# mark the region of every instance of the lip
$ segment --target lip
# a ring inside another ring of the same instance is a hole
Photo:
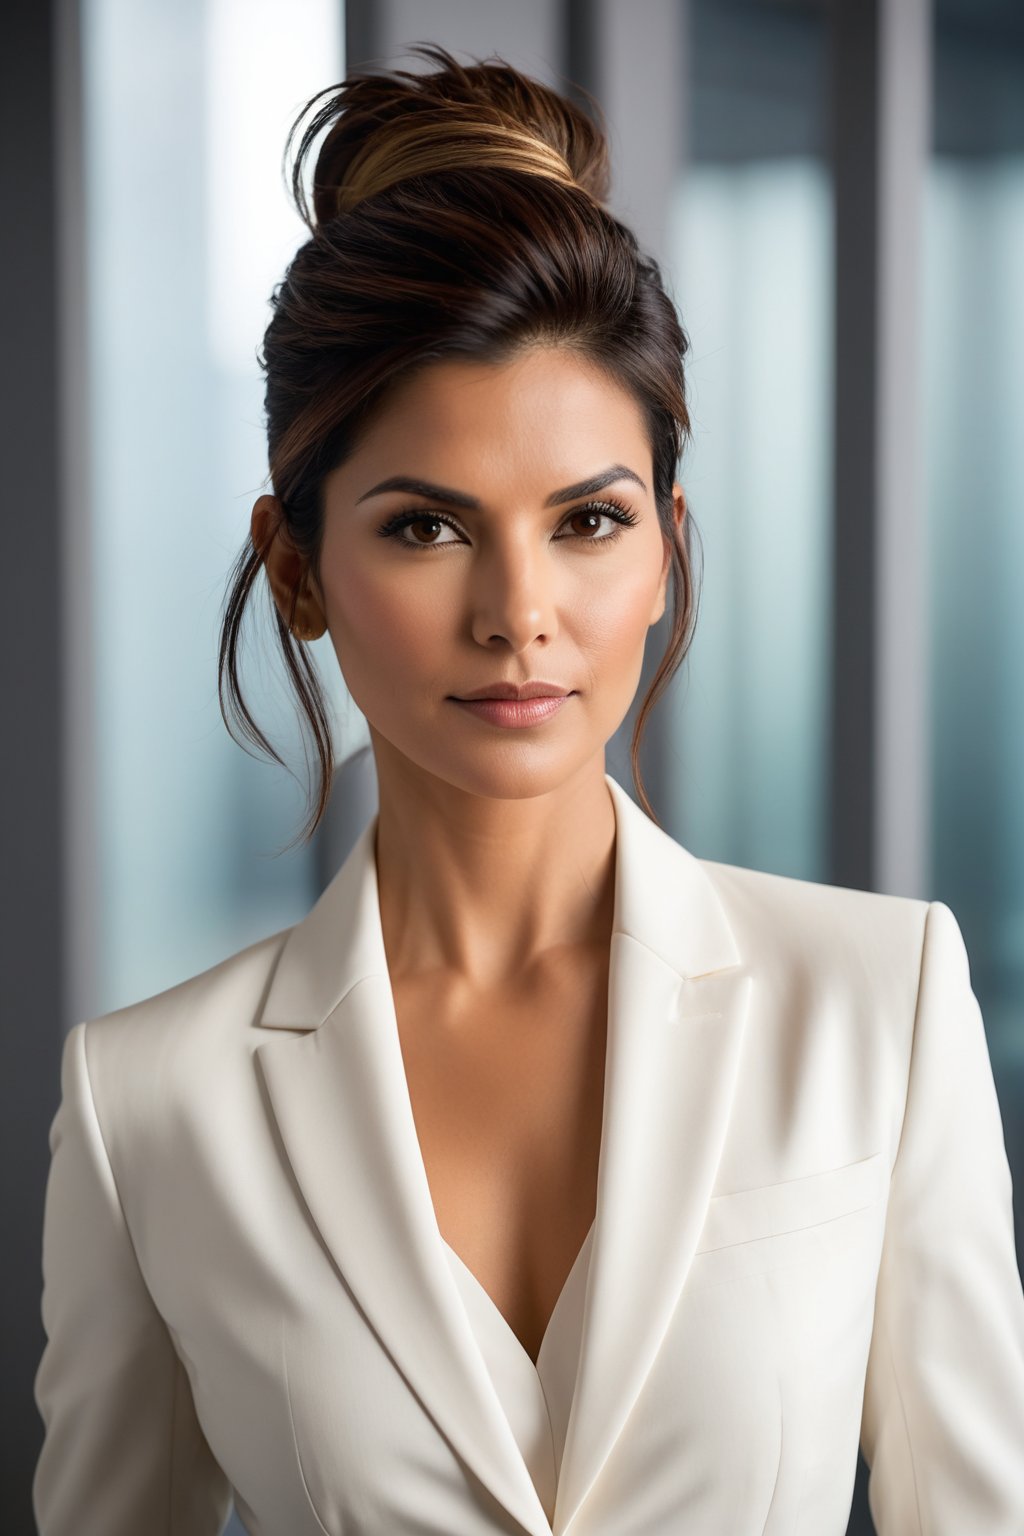
[[[464,702],[488,699],[513,700],[525,700],[540,697],[567,696],[570,691],[561,685],[541,679],[537,679],[520,684],[500,680],[462,696],[453,696]]]
[[[519,728],[531,726],[550,719],[559,712],[573,694],[557,694],[521,699],[452,699],[462,709],[493,725],[508,728]]]

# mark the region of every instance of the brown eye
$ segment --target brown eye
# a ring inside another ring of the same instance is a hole
[[[566,520],[566,525],[577,524],[584,525],[584,530],[571,535],[581,542],[596,544],[610,543],[621,536],[622,526],[632,526],[639,520],[625,505],[609,500],[578,508],[569,514]],[[595,533],[595,528],[599,528],[602,520],[621,525],[606,533]]]
[[[590,510],[572,514],[570,521],[575,522],[578,528],[582,525],[586,525],[586,532],[596,531],[600,526],[602,515]]]
[[[397,515],[391,519],[378,530],[379,536],[395,538],[399,544],[418,549],[429,549],[440,546],[437,536],[444,527],[449,527],[454,532],[458,532],[457,526],[446,517],[439,514],[428,512],[405,512]],[[432,530],[435,536],[431,538],[407,537],[405,530],[409,528],[417,528],[425,525]],[[458,540],[443,540],[444,544],[458,543]]]
[[[443,526],[440,519],[433,517],[422,517],[411,521],[407,526],[411,528],[417,528],[430,527],[434,532],[435,540],[416,539],[415,542],[435,542],[437,534]]]

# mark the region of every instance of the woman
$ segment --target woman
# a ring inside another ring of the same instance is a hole
[[[264,348],[272,494],[259,497],[227,607],[220,665],[234,719],[269,749],[237,686],[236,647],[247,595],[266,573],[284,653],[321,760],[314,828],[326,801],[334,749],[306,641],[326,632],[372,736],[380,809],[306,919],[147,1001],[77,1025],[66,1042],[46,1209],[43,1312],[48,1338],[35,1389],[47,1433],[34,1484],[40,1536],[217,1533],[232,1501],[253,1536],[371,1533],[839,1536],[847,1527],[859,1442],[871,1467],[870,1500],[881,1536],[1009,1536],[1024,1529],[1024,1312],[1000,1113],[960,928],[947,905],[831,887],[698,859],[671,839],[604,769],[605,746],[633,702],[648,632],[673,596],[671,640],[637,726],[683,657],[695,617],[685,496],[674,475],[688,425],[682,364],[688,346],[654,265],[606,209],[606,143],[584,115],[545,87],[498,63],[467,68],[429,48],[427,74],[350,75],[307,128],[293,174],[310,233],[276,292]],[[322,127],[312,224],[301,190],[302,161]]]

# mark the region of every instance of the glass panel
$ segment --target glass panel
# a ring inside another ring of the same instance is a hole
[[[1012,5],[939,2],[935,19],[933,156],[928,180],[925,333],[927,511],[930,541],[933,893],[950,904],[961,921],[997,1074],[1011,1158],[1024,1180],[1024,691],[1024,522],[1021,505],[1024,476],[1024,287],[1024,11]]]
[[[825,150],[826,37],[823,13],[789,6],[696,0],[690,4],[688,164],[680,178],[675,205],[672,278],[682,319],[692,344],[689,373],[693,442],[684,458],[681,477],[705,556],[700,613],[691,655],[663,709],[674,710],[669,745],[674,797],[664,819],[672,833],[699,855],[810,879],[825,879],[830,613],[832,414],[832,188]]]
[[[342,7],[328,0],[194,0],[170,6],[159,0],[87,0],[83,7],[90,343],[91,477],[97,711],[96,758],[101,959],[92,1012],[106,1011],[162,989],[304,914],[314,882],[309,848],[273,858],[302,822],[305,803],[304,756],[261,589],[254,602],[243,665],[250,706],[299,779],[237,747],[220,720],[216,684],[218,624],[228,569],[246,535],[253,501],[267,487],[261,375],[255,356],[270,314],[268,297],[306,231],[287,198],[280,168],[287,128],[304,99],[342,74]],[[338,675],[335,659],[314,648],[328,682]]]

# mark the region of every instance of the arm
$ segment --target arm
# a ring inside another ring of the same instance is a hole
[[[926,913],[920,980],[902,1133],[892,1175],[865,1390],[861,1444],[870,1472],[867,1497],[879,1536],[1019,1536],[1024,1530],[1024,1296],[1015,1256],[1011,1185],[1001,1120],[979,1004],[971,988],[967,953],[956,917],[943,902],[931,902]]]
[[[40,1536],[218,1536],[232,1504],[230,1485],[208,1448],[195,1415],[188,1378],[140,1273],[106,1152],[91,1093],[86,1052],[86,1024],[79,1023],[65,1040],[61,1071],[61,1102],[50,1131],[51,1160],[44,1212],[42,1315],[47,1341],[35,1378],[35,1396],[46,1432],[33,1483],[34,1510]]]

